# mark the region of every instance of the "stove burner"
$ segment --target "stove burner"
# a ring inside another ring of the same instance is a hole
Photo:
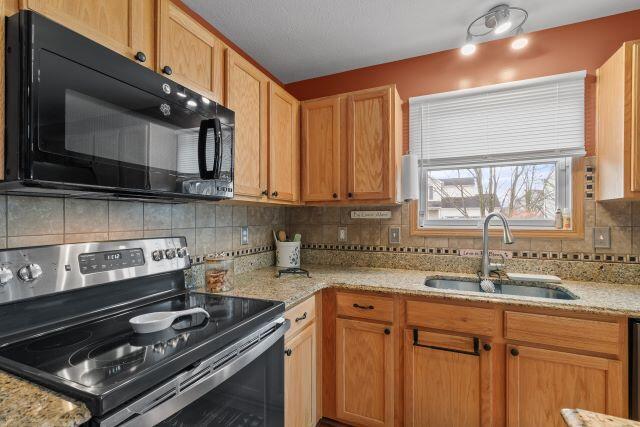
[[[27,350],[32,351],[39,352],[63,348],[71,345],[75,345],[85,341],[91,337],[92,333],[86,330],[81,330],[74,333],[70,333],[67,331],[60,332],[55,334],[44,337],[41,339],[33,341],[27,346]]]

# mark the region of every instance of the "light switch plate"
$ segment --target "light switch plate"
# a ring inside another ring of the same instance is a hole
[[[243,226],[241,227],[240,244],[243,245],[248,245],[249,237],[249,231],[248,226]]]
[[[595,227],[593,230],[594,235],[593,236],[593,242],[594,248],[610,248],[611,244],[610,227]]]
[[[389,227],[389,234],[388,238],[389,244],[400,244],[400,227]]]
[[[338,227],[338,242],[345,243],[343,242],[347,242],[347,227]]]

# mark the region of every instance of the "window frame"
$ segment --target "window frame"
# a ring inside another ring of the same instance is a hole
[[[531,238],[572,239],[584,239],[584,157],[572,159],[571,170],[571,195],[572,229],[568,230],[543,227],[514,227],[512,231],[516,237]],[[420,200],[415,200],[410,203],[409,209],[410,215],[410,234],[414,236],[435,237],[482,237],[482,228],[477,226],[473,227],[466,226],[433,226],[421,227],[419,223],[419,214]],[[501,228],[490,229],[490,235],[500,236],[502,232]]]

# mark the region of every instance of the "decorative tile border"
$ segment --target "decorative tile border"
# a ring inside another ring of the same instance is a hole
[[[519,259],[550,260],[559,261],[576,261],[599,262],[630,263],[640,263],[640,256],[627,254],[615,254],[560,252],[528,251],[511,251],[512,258]],[[374,252],[411,253],[421,253],[437,255],[460,255],[460,251],[464,249],[444,248],[409,247],[387,246],[353,245],[322,244],[302,244],[302,249],[315,249]]]
[[[263,246],[248,248],[239,249],[222,253],[224,256],[237,257],[267,252],[274,251],[275,249],[274,245],[267,245]],[[203,263],[205,258],[208,254],[204,255],[192,256],[192,265],[195,265]]]

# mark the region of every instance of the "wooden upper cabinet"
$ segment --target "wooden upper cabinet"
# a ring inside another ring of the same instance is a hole
[[[405,335],[405,426],[410,427],[436,427],[440,426],[461,427],[469,427],[492,426],[492,361],[491,352],[480,348],[474,338],[421,331],[406,330]]]
[[[341,97],[333,97],[302,103],[301,135],[302,155],[301,174],[302,178],[301,191],[303,201],[324,201],[341,200],[342,161],[341,156]]]
[[[292,96],[279,86],[270,81],[269,86],[269,139],[268,186],[269,198],[276,200],[293,202],[299,200],[299,102]]]
[[[385,199],[389,197],[391,183],[389,177],[390,173],[391,151],[390,142],[392,121],[390,116],[391,112],[390,104],[391,94],[391,88],[382,88],[350,95],[347,99],[348,114],[347,133],[348,155],[348,197],[355,200],[370,199]]]
[[[597,178],[596,193],[597,200],[626,199],[640,199],[640,41],[626,43],[597,70],[597,132],[596,147],[597,163],[596,174]]]
[[[224,44],[185,12],[169,0],[159,0],[158,7],[158,71],[182,85],[212,99],[217,102],[221,102],[223,92]]]
[[[20,8],[32,10],[41,14],[133,60],[138,52],[143,52],[146,57],[145,66],[153,68],[155,63],[155,7],[154,0],[20,0]]]
[[[226,62],[226,80],[225,84],[226,92],[225,100],[226,106],[235,112],[234,177],[234,190],[237,195],[258,198],[267,196],[267,122],[268,80],[258,69],[232,50],[227,49]]]
[[[394,355],[392,327],[385,324],[337,318],[336,323],[336,397],[337,415],[340,420],[359,425],[372,426],[391,426],[394,422]]]
[[[622,417],[626,416],[626,409],[622,363],[618,361],[595,357],[521,346],[507,346],[507,425],[511,427],[566,426],[559,412],[564,408],[577,408]]]
[[[303,102],[302,107],[302,199],[307,202],[340,201],[395,203],[399,200],[400,167],[402,143],[402,120],[401,101],[394,85],[382,87]]]
[[[285,427],[314,427],[317,421],[316,407],[316,328],[313,322],[285,344]]]

